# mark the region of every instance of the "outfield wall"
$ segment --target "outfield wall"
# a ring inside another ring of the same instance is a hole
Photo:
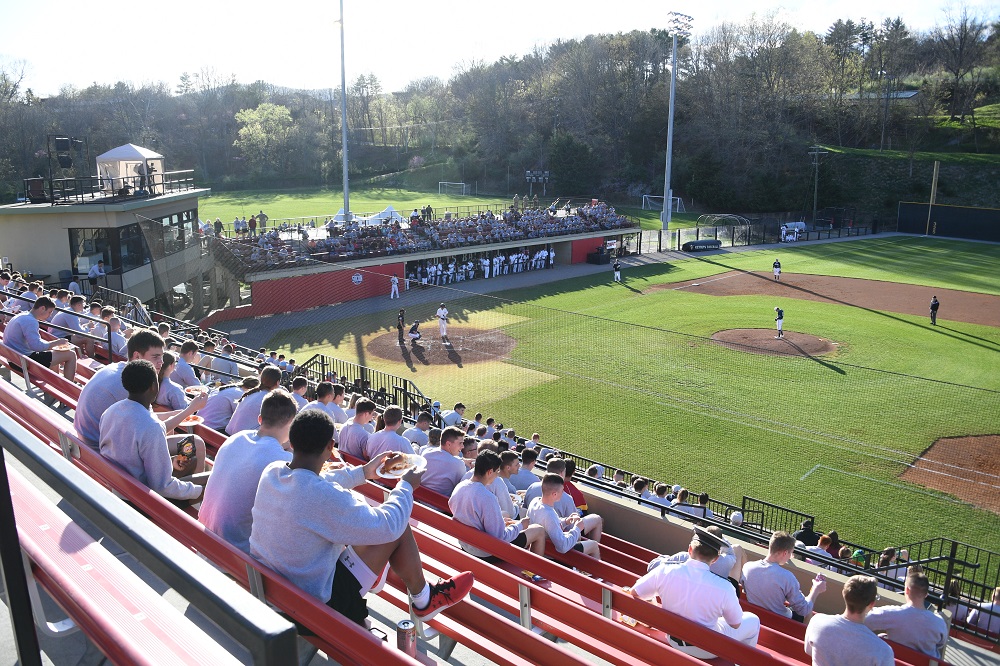
[[[985,241],[1000,242],[1000,209],[968,207],[911,202],[900,202],[898,208],[898,232]]]

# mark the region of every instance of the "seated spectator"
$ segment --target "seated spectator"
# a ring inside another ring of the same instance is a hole
[[[729,521],[733,526],[740,527],[744,524],[744,517],[741,511],[734,511],[730,516]]]
[[[402,433],[403,437],[410,441],[414,448],[418,450],[421,449],[429,444],[428,432],[431,426],[431,415],[426,412],[421,412],[417,417],[415,425],[409,428]]]
[[[509,495],[513,494],[516,495],[518,489],[516,488],[511,480],[516,473],[520,471],[520,459],[518,454],[514,451],[509,450],[501,453],[501,459],[502,463],[499,473],[499,478],[502,479]]]
[[[293,456],[287,450],[289,429],[296,414],[296,403],[289,393],[276,389],[267,394],[261,405],[258,431],[245,430],[229,437],[219,449],[215,457],[213,470],[206,485],[198,519],[207,528],[249,555],[253,508],[256,486],[252,481],[259,478],[267,466],[276,461],[290,462]]]
[[[800,541],[806,546],[817,546],[819,539],[822,535],[816,532],[813,528],[813,522],[811,519],[807,519],[801,522],[800,529],[792,534],[795,540]]]
[[[580,516],[570,494],[563,493],[557,500],[555,507],[556,513],[564,520],[569,518],[573,515]],[[533,500],[542,496],[543,490],[541,480],[538,480],[530,486],[525,492],[522,502],[522,506],[527,509],[531,504]],[[561,477],[565,478],[565,472],[566,460],[559,458],[552,458],[546,465],[546,474],[550,473],[559,475]]]
[[[515,492],[521,491],[525,491],[533,484],[539,482],[539,478],[533,471],[538,455],[538,450],[533,448],[525,448],[520,455],[520,468],[516,473],[511,476],[509,480],[515,489]]]
[[[970,606],[962,600],[961,587],[960,581],[956,579],[952,579],[947,590],[947,597],[948,601],[947,610],[951,612],[952,620],[952,624],[963,624],[967,622],[968,616],[971,610]]]
[[[237,401],[237,405],[226,429],[227,434],[232,435],[245,430],[256,430],[259,424],[260,407],[263,400],[270,391],[280,386],[281,371],[277,367],[269,365],[261,370],[259,378],[259,385],[255,388],[248,391]]]
[[[827,549],[831,542],[829,535],[821,535],[816,545],[810,546],[806,546],[805,549],[810,552],[820,556],[829,557],[829,553]],[[825,566],[821,563],[807,558],[805,562],[819,566]]]
[[[370,433],[366,426],[371,422],[376,410],[376,404],[367,398],[361,398],[355,404],[355,414],[343,427],[339,433],[339,448],[342,453],[361,459],[365,459],[365,449]]]
[[[310,402],[306,399],[305,394],[308,389],[308,379],[303,376],[293,378],[291,386],[292,390],[291,394],[296,403],[299,410],[305,407]]]
[[[633,493],[642,499],[650,499],[651,496],[648,487],[648,481],[641,477],[633,477],[632,488],[631,487]]]
[[[201,359],[201,355],[198,342],[191,340],[187,340],[182,344],[175,368],[170,376],[171,380],[183,387],[202,386],[201,382],[195,373],[193,366],[198,364]]]
[[[311,410],[313,409],[322,411],[328,414],[336,422],[334,415],[330,407],[333,403],[334,391],[334,385],[328,381],[323,381],[316,385],[315,396],[315,400],[306,403],[301,409],[301,411]],[[334,440],[337,441],[336,435]],[[304,377],[299,379],[305,379]]]
[[[91,333],[82,319],[76,315],[84,314],[85,300],[82,296],[75,296],[69,299],[68,307],[73,312],[68,312],[64,310],[55,311],[51,319],[51,324],[70,329],[70,333],[57,329],[52,330],[53,334],[84,349],[87,356],[94,356],[94,340],[86,336]]]
[[[70,381],[75,381],[77,358],[75,351],[71,349],[52,349],[56,347],[65,344],[65,340],[58,338],[51,341],[42,341],[39,330],[39,322],[46,321],[50,318],[55,310],[54,302],[44,295],[33,302],[29,311],[17,314],[8,322],[3,333],[3,343],[8,347],[48,368],[61,365],[63,370],[63,376]],[[96,428],[88,434],[96,435]]]
[[[502,462],[501,457],[490,451],[485,451],[477,456],[472,477],[459,483],[455,488],[448,502],[449,508],[457,521],[521,548],[526,548],[540,555],[544,555],[545,539],[545,529],[538,525],[530,525],[527,518],[519,521],[503,515],[495,495],[489,488],[497,481]],[[490,553],[464,542],[460,542],[463,549],[477,557],[490,558]]]
[[[695,510],[695,515],[699,517],[711,520],[715,518],[714,512],[708,507],[710,499],[709,493],[705,492],[699,493],[698,504]]]
[[[100,433],[100,419],[110,406],[129,397],[121,382],[121,373],[128,363],[123,361],[109,364],[98,371],[82,389],[74,415],[74,427],[83,440],[96,451],[99,447]],[[129,360],[149,360],[155,369],[162,367],[164,342],[157,333],[147,330],[140,330],[128,339],[127,350]],[[193,399],[181,412],[160,413],[157,417],[162,419],[167,433],[175,428],[188,416],[206,405],[208,397],[201,395]],[[198,457],[196,472],[203,471],[205,455],[204,441],[196,436],[194,440]],[[187,435],[168,435],[167,440],[170,451],[175,453],[180,442],[186,439]]]
[[[655,487],[655,495],[649,498],[651,501],[666,507],[670,506],[670,502],[667,498],[667,493],[670,488],[667,484],[659,483]]]
[[[460,402],[455,404],[454,409],[445,411],[441,415],[441,422],[444,427],[451,426],[456,426],[460,424],[464,416],[466,410],[466,406]]]
[[[613,477],[613,483],[618,487],[622,489],[628,488],[625,480],[625,472],[622,470],[615,470]]]
[[[710,566],[710,570],[717,575],[728,580],[738,589],[738,579],[746,562],[746,555],[742,547],[738,544],[733,544],[728,541],[719,527],[713,525],[705,528],[707,532],[717,537],[723,542],[717,558]],[[683,563],[689,559],[689,553],[685,550],[672,555],[661,555],[650,562],[647,566],[647,572],[662,564]]]
[[[981,604],[977,607],[971,610],[968,616],[968,626],[976,628],[991,634],[1000,633],[1000,586],[993,591],[991,602]]]
[[[419,453],[422,455],[427,451],[431,449],[440,447],[442,431],[440,428],[432,427],[427,431],[428,443],[420,449]],[[460,450],[459,457],[462,455]]]
[[[245,377],[242,382],[222,385],[215,392],[208,396],[206,405],[197,413],[204,418],[204,425],[224,433],[227,426],[236,408],[238,400],[247,392],[259,386],[259,379],[255,377]]]
[[[671,506],[676,512],[688,514],[688,515],[700,517],[700,511],[687,502],[690,496],[689,491],[685,488],[681,488]],[[678,517],[676,513],[674,517]]]
[[[598,541],[581,538],[587,527],[584,523],[592,517],[581,518],[575,512],[570,519],[565,521],[557,514],[554,505],[564,494],[563,487],[565,483],[564,479],[560,474],[547,473],[541,483],[542,495],[533,499],[528,509],[529,524],[541,525],[558,553],[564,553],[572,549],[577,550],[596,559],[601,559]]]
[[[364,447],[365,456],[366,460],[375,458],[386,452],[395,452],[411,454],[416,453],[413,444],[397,432],[402,423],[403,411],[398,405],[389,405],[382,414],[384,428],[369,436]]]
[[[564,491],[571,497],[576,508],[580,515],[586,515],[588,510],[587,500],[583,494],[575,485],[572,480],[576,470],[576,461],[570,458],[566,460],[564,475],[565,482]]]
[[[831,557],[838,558],[841,556],[842,545],[839,540],[839,536],[837,531],[831,531],[826,535],[830,538],[830,543],[826,550]]]
[[[374,459],[362,467],[346,467],[332,480],[321,475],[322,469],[333,453],[335,424],[325,413],[313,409],[296,415],[288,434],[293,454],[291,462],[274,462],[265,469],[257,488],[252,514],[251,555],[310,594],[361,626],[365,626],[368,612],[364,596],[379,585],[390,567],[403,581],[409,593],[411,613],[419,622],[428,621],[442,610],[463,600],[472,589],[473,575],[466,571],[432,586],[426,583],[419,558],[419,551],[409,526],[414,489],[420,485],[420,474],[408,470],[380,506],[371,506],[365,498],[349,489],[375,477],[377,467],[394,457],[390,454]]]
[[[514,470],[519,468],[519,458],[517,452],[506,450],[500,453],[501,465],[496,477],[488,487],[496,496],[501,510],[505,517],[513,519],[518,518],[521,514],[519,505],[521,500],[516,493],[516,489],[512,491],[509,483],[509,479]],[[470,477],[471,471],[464,476],[466,478]]]
[[[240,376],[239,366],[232,358],[234,347],[228,344],[223,346],[221,355],[211,358],[211,368],[216,373],[220,373],[215,376],[217,381],[228,382],[236,381]]]
[[[803,595],[795,575],[783,567],[791,560],[794,553],[795,539],[783,531],[775,531],[769,540],[769,552],[767,558],[748,563],[743,567],[741,580],[749,603],[782,615],[802,621],[812,614],[816,598],[826,589],[825,579],[819,578],[814,579],[808,595]]]
[[[595,479],[599,480],[603,480],[604,472],[604,467],[598,464],[591,464],[586,471],[586,476]]]
[[[872,610],[864,619],[864,624],[877,634],[885,634],[888,639],[940,660],[948,640],[948,629],[943,618],[925,605],[929,590],[929,580],[924,573],[913,573],[906,577],[904,594],[908,602],[901,606],[883,606]]]
[[[171,352],[164,352],[163,359],[163,364],[158,372],[159,391],[154,404],[173,410],[182,410],[186,408],[188,403],[182,386],[173,381],[170,377],[176,367],[177,356]]]
[[[812,659],[814,665],[827,666],[855,666],[859,664],[874,666],[894,666],[895,660],[891,647],[863,625],[866,617],[873,608],[878,598],[876,578],[857,575],[851,577],[844,586],[842,592],[846,606],[845,611],[840,615],[815,614],[807,626],[804,643],[805,651]]]
[[[355,414],[348,414],[348,411],[344,409],[343,405],[346,397],[346,390],[344,385],[334,379],[333,382],[333,398],[331,402],[327,407],[332,416],[337,424],[344,424]]]
[[[750,646],[756,646],[760,628],[759,618],[751,613],[742,611],[735,588],[727,581],[711,572],[710,566],[718,558],[720,550],[726,545],[722,539],[699,527],[695,527],[694,536],[688,548],[688,558],[684,563],[658,566],[649,571],[636,582],[631,591],[634,597],[651,601],[658,596],[662,607],[704,627],[711,629]]]
[[[128,398],[110,406],[100,418],[99,448],[102,456],[115,462],[138,481],[164,497],[177,500],[195,500],[202,494],[202,484],[179,480],[174,474],[185,476],[194,471],[195,463],[194,458],[179,456],[172,463],[163,422],[155,417],[150,408],[159,389],[156,370],[150,361],[136,360],[129,362],[119,375]]]
[[[122,332],[122,320],[116,316],[111,316],[108,321],[109,335],[110,335],[112,347],[111,352],[114,356],[119,356],[124,357],[127,353],[127,339]],[[106,350],[107,344],[97,343],[101,348]]]
[[[452,426],[442,431],[440,437],[440,446],[425,450],[422,454],[427,461],[426,468],[421,483],[423,487],[446,496],[450,497],[456,486],[462,481],[467,469],[466,464],[462,458],[464,442],[464,437],[460,429]]]

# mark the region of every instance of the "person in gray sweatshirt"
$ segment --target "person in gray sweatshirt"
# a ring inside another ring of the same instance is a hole
[[[392,465],[400,460],[400,454],[386,453],[360,467],[347,467],[337,475],[323,475],[323,467],[334,452],[334,421],[323,411],[309,410],[298,413],[288,431],[293,460],[273,462],[261,475],[253,505],[250,552],[253,557],[363,627],[368,616],[365,594],[380,587],[389,567],[401,578],[409,591],[411,616],[417,623],[429,620],[442,610],[463,600],[472,589],[474,578],[469,571],[428,586],[423,573],[420,554],[409,525],[414,489],[420,486],[421,472],[407,471],[381,505],[373,506],[361,495],[350,490],[374,478],[380,465]]]
[[[121,382],[129,397],[110,406],[100,418],[99,450],[102,456],[115,462],[138,481],[164,497],[176,500],[196,500],[202,493],[204,482],[194,483],[175,478],[174,471],[180,476],[185,476],[194,471],[195,461],[193,457],[179,456],[173,463],[169,452],[164,422],[155,417],[150,407],[159,389],[156,370],[151,362],[144,360],[137,360],[128,362],[121,372]]]

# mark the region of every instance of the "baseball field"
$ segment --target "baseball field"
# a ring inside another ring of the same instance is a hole
[[[906,236],[881,236],[853,241],[719,254],[625,268],[623,284],[612,283],[610,271],[484,296],[461,291],[461,284],[437,288],[432,302],[419,290],[377,303],[350,301],[313,311],[311,319],[258,321],[274,333],[269,346],[303,359],[318,351],[407,377],[447,407],[458,401],[528,435],[537,430],[544,443],[737,503],[744,494],[814,514],[821,530],[837,529],[843,539],[883,548],[944,536],[995,550],[1000,520],[1000,246]],[[399,343],[394,325],[398,307],[407,308],[407,320],[421,319],[425,336],[419,344]],[[442,346],[431,318],[439,300],[448,302],[452,347]],[[784,309],[785,340],[774,340],[774,307]],[[938,326],[930,326],[926,308],[933,294],[941,301]],[[771,279],[771,264],[778,257],[784,269],[780,283]]]

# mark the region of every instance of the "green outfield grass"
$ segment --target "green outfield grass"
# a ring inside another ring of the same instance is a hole
[[[394,309],[375,315],[346,315],[331,323],[281,331],[271,341],[271,348],[287,349],[300,358],[319,351],[411,378],[423,391],[447,404],[459,400],[526,433],[541,432],[542,442],[737,503],[744,494],[816,514],[821,529],[839,529],[842,538],[880,548],[944,535],[991,549],[1000,530],[999,516],[898,478],[910,462],[940,437],[1000,433],[1000,329],[949,321],[947,330],[929,327],[926,318],[813,301],[786,303],[787,327],[838,342],[838,352],[818,359],[762,356],[721,348],[705,339],[722,328],[773,328],[772,296],[718,297],[668,289],[642,293],[650,286],[708,276],[734,269],[768,270],[777,252],[787,273],[838,275],[1000,294],[1000,246],[910,237],[889,237],[843,243],[782,247],[705,257],[626,270],[626,285],[612,284],[601,274],[489,296],[446,297],[455,325],[502,330],[518,342],[510,356],[485,363],[443,366],[384,361],[367,355],[364,344],[394,323]]]

